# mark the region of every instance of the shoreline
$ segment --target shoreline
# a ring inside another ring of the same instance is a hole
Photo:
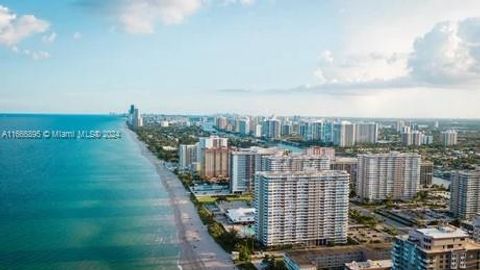
[[[223,250],[221,246],[210,236],[206,227],[199,218],[197,211],[193,203],[190,199],[190,193],[187,192],[179,179],[171,171],[164,167],[164,162],[156,157],[147,147],[145,143],[138,138],[136,133],[127,128],[129,134],[136,143],[140,150],[142,155],[153,165],[162,184],[169,196],[170,206],[172,207],[175,224],[177,228],[177,239],[180,252],[178,263],[178,268],[182,270],[213,269],[236,269],[229,254]]]

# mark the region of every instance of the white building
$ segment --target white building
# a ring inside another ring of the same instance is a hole
[[[349,178],[348,172],[340,171],[326,170],[322,171],[276,172],[257,172],[255,182],[255,196],[254,205],[256,209],[255,223],[256,233],[256,238],[265,246],[290,245],[302,245],[311,246],[347,243],[348,214]]]
[[[231,222],[235,224],[239,224],[254,223],[255,217],[255,208],[238,208],[234,209],[228,209],[226,214],[230,221]]]
[[[462,219],[470,219],[476,215],[480,213],[480,169],[475,171],[458,171],[452,174],[450,187],[451,193],[450,206],[450,210],[455,217]]]
[[[443,131],[441,134],[441,141],[444,146],[452,146],[457,144],[458,142],[458,136],[457,131],[453,130],[446,130],[448,131]]]
[[[420,177],[421,155],[410,153],[391,152],[382,154],[364,154],[358,155],[358,162],[356,192],[361,199],[371,201],[378,201],[387,199],[390,195],[394,200],[410,200],[415,196],[420,186]]]
[[[232,193],[240,193],[247,192],[253,190],[253,185],[255,172],[261,170],[262,166],[262,158],[268,156],[281,153],[281,150],[276,148],[270,148],[253,147],[246,149],[241,149],[237,151],[232,152],[230,156],[230,189]]]
[[[299,171],[311,169],[316,170],[330,170],[330,160],[328,156],[311,155],[307,155],[303,154],[299,155],[292,154],[290,155],[277,155],[267,156],[263,158],[262,165],[262,171]]]
[[[194,169],[193,164],[197,162],[197,146],[196,144],[192,145],[187,145],[181,144],[178,149],[179,153],[179,169],[182,170],[187,170]]]
[[[373,144],[377,143],[378,139],[378,125],[379,124],[371,122],[373,123],[356,123],[355,126],[355,144]]]
[[[351,123],[346,121],[342,121],[342,122],[335,123],[333,126],[333,144],[342,147],[347,147],[354,146],[355,144],[355,125]]]

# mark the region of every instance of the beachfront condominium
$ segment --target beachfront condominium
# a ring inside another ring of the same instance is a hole
[[[233,193],[241,193],[253,191],[254,176],[256,171],[261,171],[262,165],[262,158],[268,156],[282,153],[282,150],[275,148],[270,148],[253,147],[245,149],[241,149],[234,151],[230,154],[230,191]]]
[[[323,170],[324,171],[306,170],[294,172],[257,172],[255,178],[255,194],[254,205],[256,209],[255,223],[256,233],[256,238],[265,246],[300,245],[313,246],[331,244],[344,244],[347,240],[349,184],[349,174],[343,171]]]
[[[356,191],[357,196],[366,201],[379,201],[384,200],[390,197],[395,200],[408,200],[413,199],[419,189],[420,183],[420,172],[421,156],[413,153],[409,153],[389,152],[391,153],[373,154],[364,154],[358,155],[358,165]]]
[[[462,230],[452,226],[440,225],[441,226],[421,229],[417,229],[410,231],[409,235],[404,235],[396,237],[392,253],[393,270],[413,270],[448,269],[465,269],[469,270],[480,269],[480,245],[471,240],[468,234]]]
[[[230,149],[223,147],[217,148],[209,148],[204,150],[204,157],[203,162],[201,165],[200,176],[206,180],[214,181],[219,180],[224,180],[228,179],[229,173],[229,161]]]
[[[191,170],[195,169],[195,165],[197,161],[197,144],[188,145],[182,144],[180,144],[179,147],[178,151],[179,157],[179,169],[182,170]]]
[[[342,147],[347,147],[354,146],[355,144],[355,125],[352,123],[345,121],[340,121],[342,122],[338,122],[333,125],[333,144]]]
[[[441,136],[440,136],[442,144],[445,146],[452,146],[457,144],[458,136],[457,131],[453,130],[449,130],[441,132]]]
[[[228,145],[228,139],[215,136],[211,136],[209,137],[203,137],[199,138],[199,142],[197,144],[197,153],[198,171],[200,176],[208,180],[216,178],[223,178],[228,177],[228,156],[229,152]]]
[[[300,155],[294,154],[285,154],[283,155],[272,155],[263,157],[261,165],[263,171],[300,171],[311,169],[316,170],[330,170],[330,159],[326,156],[309,155],[301,154]]]
[[[370,123],[356,123],[355,126],[355,144],[373,144],[377,143],[378,139],[378,124],[373,122],[368,122]]]
[[[133,105],[131,105],[129,111],[128,117],[127,124],[132,130],[136,130],[141,127],[143,126],[143,118],[140,113],[138,108],[137,108]]]
[[[476,170],[474,171],[458,171],[453,173],[451,177],[450,192],[451,190],[450,206],[450,210],[456,218],[463,219],[470,219],[480,212],[480,170]]]

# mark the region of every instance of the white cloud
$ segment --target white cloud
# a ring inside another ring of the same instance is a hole
[[[54,32],[49,33],[51,34],[45,35],[42,37],[42,42],[46,43],[47,44],[53,43],[56,40],[57,34]]]
[[[8,46],[12,46],[19,43],[24,39],[29,37],[37,33],[42,33],[46,31],[49,27],[49,23],[43,20],[39,19],[32,15],[23,15],[19,16],[11,11],[6,7],[0,5],[0,44]]]
[[[472,18],[461,21],[438,23],[433,29],[421,37],[417,38],[414,44],[414,50],[409,59],[408,63],[412,76],[415,80],[428,82],[434,84],[466,84],[471,81],[475,81],[480,80],[480,18]]]
[[[156,23],[160,21],[162,23],[166,25],[177,24],[181,23],[189,16],[196,12],[200,8],[202,4],[201,0],[128,0],[120,9],[119,18],[120,22],[125,30],[130,33],[135,33],[148,34],[154,32]]]
[[[82,38],[82,34],[79,32],[75,32],[72,37],[74,40],[78,40]]]
[[[406,76],[406,58],[402,57],[398,54],[386,55],[375,53],[352,55],[354,54],[340,55],[335,55],[329,50],[322,52],[318,66],[314,72],[314,74],[319,84],[327,84],[331,85],[338,84],[342,85],[359,83],[388,81],[396,78]]]
[[[36,61],[45,60],[49,58],[50,58],[50,54],[48,52],[42,51],[35,51],[31,53],[31,55],[32,59]]]
[[[224,0],[221,2],[225,5],[236,4],[246,5],[245,6],[251,5],[255,3],[255,0]]]
[[[443,88],[454,85],[461,88],[469,88],[480,82],[480,18],[470,18],[463,20],[442,22],[438,23],[428,32],[412,41],[413,48],[411,53],[398,53],[386,54],[375,52],[371,53],[357,54],[339,53],[335,55],[327,50],[321,53],[319,64],[313,73],[319,84],[311,89],[359,89],[398,88],[432,86]]]
[[[138,34],[150,34],[155,32],[155,28],[159,23],[165,25],[173,25],[183,23],[186,19],[194,14],[204,7],[210,5],[230,5],[234,4],[248,6],[254,4],[256,0],[105,0],[101,1],[93,0],[79,0],[79,3],[86,7],[95,9],[111,16],[119,23],[122,29],[129,33]]]
[[[39,50],[38,51],[34,50],[33,51],[29,49],[23,49],[17,46],[12,46],[11,49],[12,52],[16,54],[28,57],[36,61],[46,60],[46,59],[50,58],[51,54],[45,51]]]

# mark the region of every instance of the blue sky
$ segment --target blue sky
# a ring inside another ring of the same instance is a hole
[[[136,103],[144,112],[179,113],[206,113],[229,112],[264,114],[295,114],[337,116],[452,117],[478,117],[480,113],[478,83],[480,79],[480,18],[480,2],[465,0],[460,6],[457,1],[431,0],[422,1],[404,0],[329,1],[235,0],[86,0],[52,1],[31,0],[19,1],[0,1],[0,110],[7,112],[95,112],[124,111],[130,103]]]

